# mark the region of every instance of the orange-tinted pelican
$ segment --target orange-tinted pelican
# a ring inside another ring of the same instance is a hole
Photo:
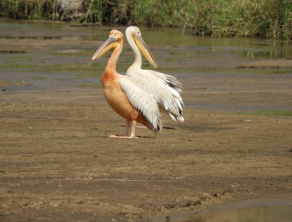
[[[124,37],[122,33],[116,30],[111,30],[109,37],[99,48],[92,57],[92,61],[96,60],[113,48],[113,52],[108,62],[105,70],[101,78],[105,97],[110,106],[120,115],[126,119],[126,127],[123,135],[112,135],[109,137],[129,138],[137,138],[135,135],[136,121],[144,125],[148,128],[156,133],[162,128],[162,118],[159,111],[158,104],[152,96],[140,86],[126,76],[121,75],[116,72],[116,65],[120,54],[123,48],[124,41]],[[133,122],[131,135],[128,137],[128,132],[131,122]]]
[[[142,38],[141,33],[138,27],[131,26],[126,29],[126,37],[130,45],[133,50],[135,56],[135,60],[133,64],[128,68],[126,75],[130,77],[134,81],[140,85],[153,96],[158,103],[161,111],[169,114],[171,118],[180,122],[184,121],[182,108],[183,102],[180,92],[182,91],[182,86],[175,77],[151,70],[145,70],[141,69],[142,64],[142,60],[141,53],[156,69],[157,65],[152,54]]]

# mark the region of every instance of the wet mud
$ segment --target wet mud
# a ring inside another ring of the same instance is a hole
[[[102,41],[88,36],[81,41],[72,39],[4,39],[0,41],[2,51],[22,51],[27,52],[16,56],[31,55],[34,59],[19,57],[6,57],[7,53],[1,53],[0,102],[0,221],[153,221],[157,216],[163,221],[178,214],[205,212],[212,208],[238,200],[257,198],[287,192],[292,189],[292,132],[292,121],[291,116],[244,115],[255,111],[268,110],[291,112],[292,102],[292,92],[291,59],[275,59],[246,60],[232,54],[226,57],[216,55],[216,50],[222,53],[218,47],[204,58],[196,54],[188,58],[185,54],[187,50],[198,52],[202,50],[188,46],[159,45],[150,41],[149,45],[158,63],[161,67],[159,71],[175,75],[184,86],[183,98],[186,105],[184,109],[185,122],[179,125],[164,114],[164,127],[160,133],[156,135],[144,128],[137,128],[138,139],[111,139],[109,135],[123,132],[126,122],[110,108],[105,100],[98,80],[107,60],[107,56],[98,63],[88,65],[90,58]],[[130,49],[126,47],[124,57],[119,60],[122,65],[117,67],[122,73],[133,60]],[[36,67],[21,66],[19,70],[6,66],[5,62],[28,63]],[[253,69],[236,68],[240,66],[275,66],[276,62],[280,69],[261,68]],[[57,55],[73,49],[80,54],[80,58],[73,57],[77,53],[70,51],[65,53],[67,57],[45,57],[46,53]],[[45,69],[38,70],[41,62],[45,63]],[[59,36],[69,34],[61,32]],[[93,71],[100,74],[91,75]],[[13,33],[6,30],[6,34]],[[145,34],[144,40],[148,43]],[[78,64],[73,66],[70,62]]]

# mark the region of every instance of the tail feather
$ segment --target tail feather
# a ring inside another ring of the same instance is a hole
[[[163,79],[170,89],[171,93],[173,97],[173,100],[172,105],[174,106],[166,110],[173,119],[174,116],[175,120],[176,120],[180,122],[180,123],[184,121],[183,115],[183,111],[182,107],[184,104],[181,96],[180,95],[181,91],[182,93],[182,84],[176,80],[178,79],[173,76],[161,73],[155,72],[157,73],[156,75],[162,78],[164,78]]]
[[[170,75],[165,74],[151,70],[144,70],[146,71],[141,70],[139,74],[139,78],[135,75],[131,76],[131,71],[126,73],[135,81],[139,82],[142,77],[144,81],[141,81],[142,85],[141,86],[145,88],[146,91],[150,92],[150,95],[156,100],[159,105],[160,111],[163,110],[165,111],[163,112],[169,114],[171,118],[181,123],[184,121],[183,114],[183,107],[184,105],[183,100],[180,94],[182,91],[182,84],[174,77]],[[154,89],[154,95],[151,86],[145,85],[145,83],[147,78],[154,82],[159,82],[159,87],[166,86],[165,90],[159,91],[159,93],[155,93],[159,89]]]

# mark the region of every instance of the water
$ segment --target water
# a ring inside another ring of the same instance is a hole
[[[209,208],[206,210],[202,210],[196,213],[186,211],[165,216],[158,216],[140,221],[155,222],[171,221],[174,222],[292,222],[292,197],[291,193],[283,193],[281,194],[273,194],[269,197],[265,197],[245,200],[239,202],[235,202],[224,204],[218,206],[213,208]]]
[[[190,36],[188,30],[169,28],[154,28],[140,27],[144,39],[151,50],[159,66],[157,70],[177,77],[183,84],[185,94],[184,99],[186,107],[202,110],[238,112],[268,111],[291,111],[292,101],[288,99],[282,104],[273,104],[264,98],[260,101],[251,103],[244,98],[235,103],[230,100],[220,101],[211,93],[221,93],[226,94],[251,92],[255,89],[266,92],[290,90],[292,82],[292,65],[285,68],[251,69],[238,69],[239,66],[244,65],[248,62],[260,61],[259,58],[277,58],[284,63],[289,60],[280,60],[287,58],[292,58],[292,49],[286,41],[267,40],[252,38],[217,38]],[[15,92],[25,90],[51,90],[57,88],[87,88],[92,89],[101,87],[100,78],[104,70],[109,54],[92,63],[90,59],[96,50],[107,38],[110,31],[114,28],[124,32],[127,27],[102,26],[80,27],[72,26],[68,23],[45,22],[39,21],[23,21],[0,19],[0,77],[11,82],[2,89],[8,92]],[[133,54],[130,47],[126,44],[118,62],[117,69],[119,73],[124,74],[133,61]],[[196,91],[199,99],[201,94],[208,93],[208,100],[194,101],[194,96],[188,96],[188,91]],[[142,66],[146,69],[154,69],[145,59]],[[285,97],[279,93],[279,98]],[[222,98],[227,98],[224,94]]]
[[[224,211],[217,213],[209,217],[201,217],[203,218],[196,220],[199,222],[199,221],[204,222],[225,222],[229,221],[236,222],[292,222],[292,206],[291,204],[289,205],[284,205],[253,207],[244,208],[240,208],[232,210]]]

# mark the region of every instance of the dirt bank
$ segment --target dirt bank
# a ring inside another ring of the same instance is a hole
[[[140,138],[135,140],[119,139],[109,139],[108,135],[122,132],[125,123],[107,104],[100,89],[82,89],[78,91],[69,89],[56,91],[28,91],[21,93],[2,92],[0,107],[1,112],[0,119],[0,175],[0,221],[7,221],[125,221],[149,218],[153,215],[169,215],[173,213],[188,210],[198,211],[237,198],[256,196],[269,192],[282,192],[292,187],[292,156],[291,117],[244,116],[227,113],[218,113],[204,112],[185,109],[185,124],[179,125],[164,115],[165,124],[162,132],[156,136],[147,129],[139,128],[137,134]]]

